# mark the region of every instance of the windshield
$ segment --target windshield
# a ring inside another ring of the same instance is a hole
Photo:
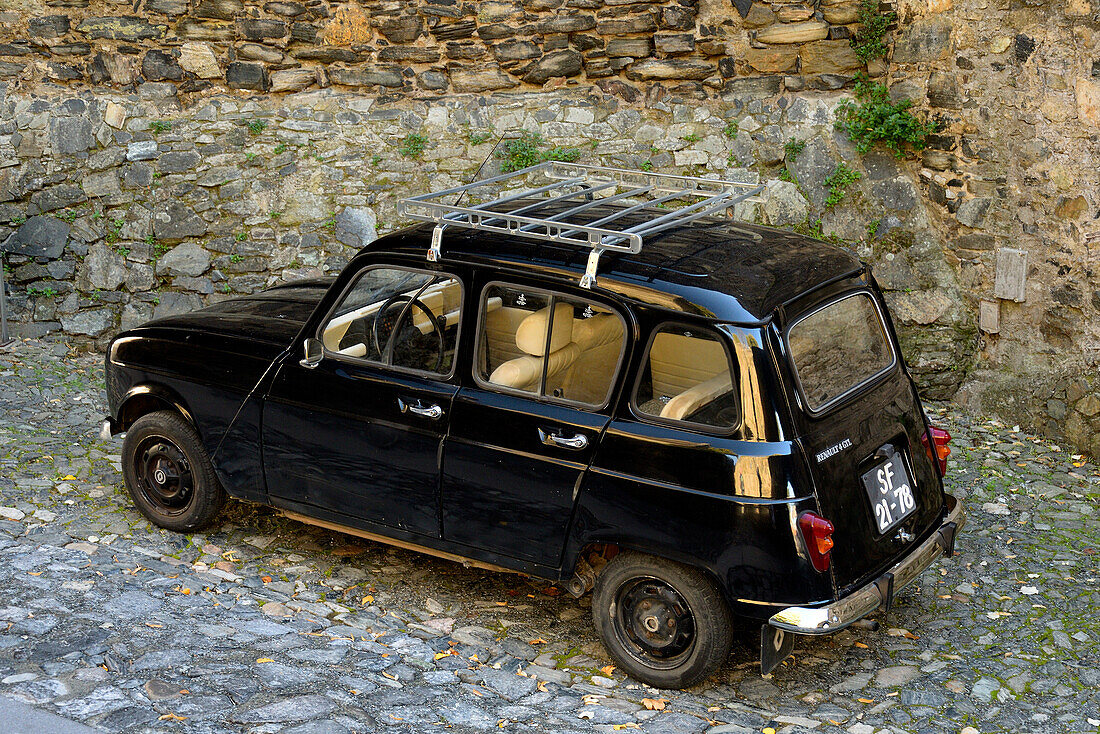
[[[888,369],[894,364],[894,356],[882,318],[876,305],[867,293],[857,293],[833,302],[798,320],[788,331],[787,342],[802,393],[811,412],[820,412]]]

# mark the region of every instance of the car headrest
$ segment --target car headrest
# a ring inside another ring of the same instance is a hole
[[[518,327],[516,334],[516,344],[523,352],[535,356],[545,356],[547,332],[550,323],[550,307],[548,306],[525,317]],[[572,341],[573,321],[573,308],[570,304],[560,303],[555,305],[553,324],[551,335],[550,352],[555,352]]]
[[[597,314],[588,318],[574,321],[572,338],[583,350],[592,349],[613,342],[621,342],[623,334],[623,327],[620,319],[611,314]]]

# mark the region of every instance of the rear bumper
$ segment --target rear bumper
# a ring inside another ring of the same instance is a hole
[[[965,523],[965,515],[961,502],[951,495],[945,495],[948,508],[947,516],[937,531],[877,579],[845,597],[824,606],[810,608],[804,607],[789,607],[773,615],[768,621],[771,626],[789,632],[807,635],[817,635],[831,633],[845,628],[892,600],[892,595],[909,584],[940,556],[953,553],[955,538]]]

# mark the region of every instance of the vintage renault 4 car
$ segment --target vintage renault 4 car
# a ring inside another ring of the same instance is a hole
[[[299,520],[469,563],[556,580],[578,597],[593,589],[592,618],[609,653],[628,674],[657,687],[692,686],[724,663],[738,619],[761,623],[761,664],[766,673],[790,654],[792,637],[843,630],[883,606],[941,554],[950,555],[964,519],[961,503],[943,490],[949,435],[929,425],[869,267],[844,250],[794,233],[736,222],[720,214],[757,193],[753,185],[549,162],[525,171],[401,201],[403,214],[426,222],[381,238],[363,249],[335,279],[294,283],[132,328],[113,339],[105,362],[110,411],[104,433],[125,433],[122,471],[137,509],[160,527],[187,532],[212,522],[227,496],[270,505]]]

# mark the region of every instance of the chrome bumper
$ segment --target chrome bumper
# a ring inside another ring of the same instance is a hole
[[[965,525],[965,515],[961,502],[951,495],[946,495],[949,508],[947,517],[935,533],[877,579],[845,597],[825,606],[813,608],[801,607],[789,607],[773,615],[768,621],[771,626],[789,632],[807,635],[817,635],[831,633],[845,628],[892,600],[893,595],[909,584],[939,557],[953,552],[956,534]]]

